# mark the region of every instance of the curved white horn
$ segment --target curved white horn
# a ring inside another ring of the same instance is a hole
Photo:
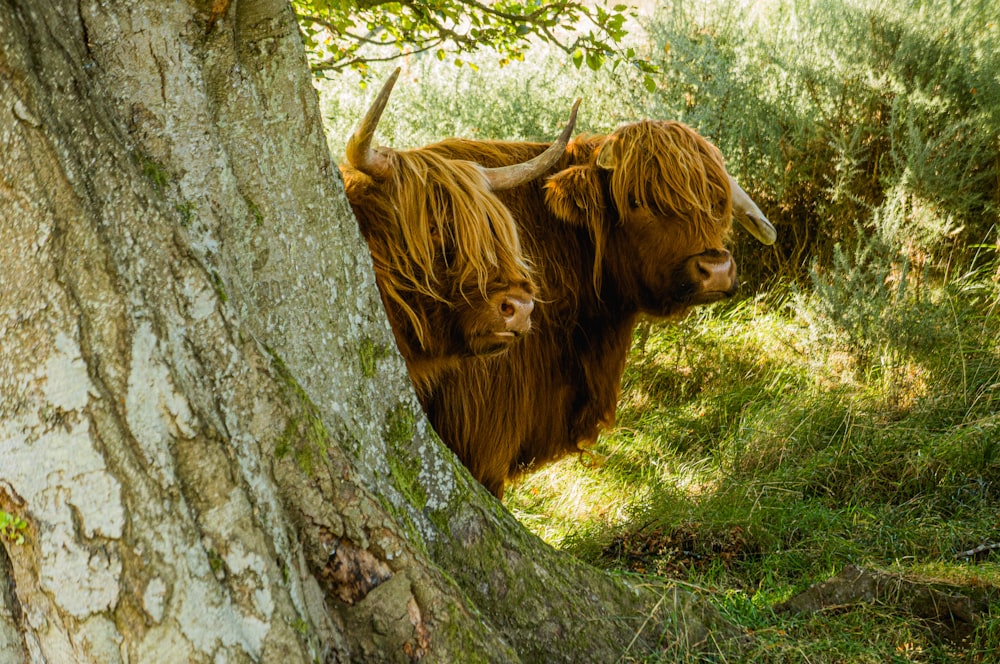
[[[526,162],[502,167],[490,168],[482,167],[493,192],[512,188],[537,178],[545,173],[562,157],[574,128],[581,99],[577,98],[573,104],[569,120],[561,135],[554,143],[541,154]]]
[[[351,166],[375,179],[384,179],[389,176],[391,167],[388,151],[384,150],[380,151],[372,149],[371,145],[377,125],[384,110],[393,87],[400,73],[400,68],[396,68],[385,83],[356,130],[349,140],[346,147],[346,157]]]
[[[750,197],[730,175],[729,177],[733,200],[734,217],[752,236],[765,245],[770,245],[775,242],[777,235],[776,229]]]

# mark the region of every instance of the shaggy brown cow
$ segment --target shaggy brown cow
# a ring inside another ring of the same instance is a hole
[[[550,148],[517,164],[488,169],[469,161],[449,158],[421,149],[402,151],[371,147],[372,137],[399,72],[392,74],[346,147],[347,164],[341,166],[346,192],[372,256],[378,288],[399,348],[419,394],[426,395],[443,369],[461,358],[499,352],[530,329],[535,284],[529,262],[524,260],[514,220],[493,192],[532,180],[549,169],[562,154],[574,126],[578,99],[563,134]]]
[[[681,318],[693,307],[732,296],[737,286],[735,263],[723,243],[730,229],[734,206],[751,232],[766,245],[774,242],[775,229],[726,172],[720,152],[688,127],[676,122],[644,121],[624,126],[608,136],[581,137],[572,141],[552,174],[501,195],[516,219],[525,253],[536,267],[540,288],[532,332],[503,356],[464,360],[422,401],[437,432],[485,487],[500,498],[506,482],[527,470],[593,444],[601,428],[612,425],[626,357],[638,315]],[[529,159],[545,149],[543,144],[450,140],[427,147],[428,151],[494,166]]]

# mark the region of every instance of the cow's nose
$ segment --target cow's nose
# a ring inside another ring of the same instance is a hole
[[[696,259],[695,269],[703,292],[731,292],[736,286],[736,267],[731,255],[728,251],[720,250],[706,252]]]
[[[534,308],[534,302],[530,295],[508,293],[500,300],[499,311],[505,325],[505,330],[519,334],[526,333],[530,327],[530,316]]]

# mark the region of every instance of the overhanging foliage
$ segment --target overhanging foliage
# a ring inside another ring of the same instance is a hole
[[[442,0],[391,2],[348,2],[341,0],[294,0],[293,4],[312,59],[312,70],[319,76],[352,68],[366,74],[370,63],[395,59],[409,54],[431,52],[440,60],[451,60],[455,65],[477,67],[464,57],[487,46],[497,53],[501,64],[521,59],[533,40],[552,43],[567,53],[578,68],[585,64],[596,71],[606,62],[628,62],[647,75],[647,87],[654,85],[649,75],[656,69],[621,42],[627,34],[626,21],[635,15],[633,9],[622,3],[609,8],[591,6],[572,0],[558,0],[554,2],[507,0],[486,4],[471,0]]]

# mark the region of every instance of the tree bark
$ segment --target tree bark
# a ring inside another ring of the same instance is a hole
[[[294,16],[284,0],[113,3],[4,0],[0,9],[0,513],[24,520],[25,528],[0,533],[0,662],[612,661],[667,645],[685,648],[730,641],[735,632],[701,601],[674,589],[634,585],[587,567],[537,541],[476,483],[438,441],[422,416],[380,305],[368,257],[330,157]]]

